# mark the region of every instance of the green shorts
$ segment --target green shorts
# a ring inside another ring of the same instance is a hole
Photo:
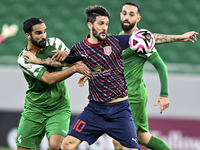
[[[133,117],[134,118],[134,122],[135,124],[136,130],[141,129],[143,131],[149,132],[148,118],[147,109],[147,102],[145,99],[144,101],[137,103],[130,103],[131,108]]]
[[[69,129],[70,122],[71,110],[65,110],[67,111],[51,112],[39,113],[27,112],[23,112],[21,117],[19,125],[18,130],[16,141],[16,145],[26,148],[30,148],[36,149],[40,144],[45,134],[46,134],[47,138],[49,139],[50,136],[56,134],[66,137],[67,134]]]

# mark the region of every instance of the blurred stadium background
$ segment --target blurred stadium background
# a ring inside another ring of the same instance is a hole
[[[119,14],[122,6],[127,0],[58,0],[60,1],[52,0],[0,0],[0,28],[6,23],[11,24],[15,23],[19,26],[19,30],[16,36],[9,38],[0,45],[0,72],[1,76],[0,81],[0,147],[4,150],[7,148],[16,149],[15,142],[17,128],[21,112],[23,111],[24,98],[27,87],[21,71],[17,65],[17,57],[20,51],[26,46],[27,42],[22,29],[23,21],[31,17],[38,17],[42,18],[47,26],[47,37],[55,36],[61,38],[69,48],[76,42],[83,40],[87,35],[89,31],[86,24],[86,16],[84,11],[87,6],[96,4],[102,5],[108,9],[111,16],[108,32],[112,34],[118,34],[121,30]],[[171,146],[173,150],[180,150],[184,149],[191,150],[200,150],[200,113],[199,109],[200,105],[198,94],[200,87],[200,38],[195,43],[183,42],[170,43],[156,46],[160,55],[166,63],[169,73],[169,96],[171,105],[161,116],[159,113],[159,106],[155,107],[153,106],[159,93],[159,87],[158,76],[153,67],[147,62],[145,68],[144,78],[147,86],[149,97],[148,108],[150,127],[150,131],[155,135],[163,139]],[[133,0],[140,6],[142,19],[138,25],[139,28],[146,28],[154,33],[173,34],[182,34],[188,31],[195,31],[200,32],[200,22],[199,18],[200,12],[200,4],[199,0],[166,0]],[[72,111],[72,121],[81,111],[87,103],[87,85],[81,89],[76,83],[79,75],[75,75],[66,81],[68,87],[71,95]],[[89,148],[85,142],[76,150],[112,150],[113,147],[109,138],[105,135]],[[48,141],[44,140],[39,148],[46,149]]]

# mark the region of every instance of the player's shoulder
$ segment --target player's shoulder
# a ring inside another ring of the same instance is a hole
[[[119,41],[117,35],[111,34],[107,34],[107,39],[105,39],[109,41],[112,40]]]
[[[128,37],[129,39],[130,35],[124,34],[115,35],[113,34],[108,34],[108,37],[113,38],[113,37],[117,39],[126,38]]]
[[[111,34],[107,34],[107,38],[117,37],[117,35]]]
[[[158,53],[155,47],[154,47],[151,52],[150,52],[144,55],[148,56],[147,57],[153,56],[156,55],[154,56],[158,55]]]
[[[27,50],[25,49],[24,49],[19,53],[17,61],[19,65],[20,64],[25,61],[25,60],[22,55],[23,55],[23,53]]]
[[[92,44],[89,43],[87,38],[86,38],[78,42],[76,42],[76,43],[72,45],[72,49],[83,50],[84,48],[82,47],[88,47]]]
[[[18,58],[21,57],[22,57],[23,53],[23,52],[27,51],[25,47],[20,53],[19,52]]]
[[[47,43],[47,47],[48,45],[53,46],[55,44],[63,43],[62,42],[59,38],[55,37],[48,37],[50,38],[46,38]]]
[[[79,48],[79,45],[85,45],[85,43],[88,43],[84,41],[86,40],[81,40],[83,41],[80,41],[72,45],[72,49],[74,47]]]

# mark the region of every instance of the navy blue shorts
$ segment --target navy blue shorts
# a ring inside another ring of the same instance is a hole
[[[91,102],[86,106],[84,110],[76,119],[73,123],[69,130],[68,135],[70,135],[84,141],[88,142],[89,145],[93,144],[99,137],[105,133],[118,141],[124,146],[128,148],[136,148],[140,149],[138,142],[137,135],[134,122],[131,111],[130,105],[128,100],[118,102],[114,103],[109,103]]]

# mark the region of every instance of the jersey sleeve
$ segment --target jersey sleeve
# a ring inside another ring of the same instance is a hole
[[[29,62],[24,59],[22,55],[24,51],[22,51],[19,56],[18,59],[18,64],[24,73],[25,73],[31,76],[31,77],[38,78],[36,79],[40,80],[43,74],[47,69],[47,68],[41,65],[36,64],[32,63]]]
[[[56,37],[52,38],[49,38],[49,45],[50,45],[54,46],[56,50],[66,51],[70,51],[70,49],[64,44],[65,43],[58,38]]]
[[[157,51],[154,50],[148,58],[147,58],[150,63],[154,66],[157,71],[158,72],[161,86],[160,96],[164,97],[168,97],[168,72],[167,67],[163,61],[162,59],[157,52]]]
[[[118,41],[119,39],[119,44],[122,49],[123,50],[127,49],[129,46],[129,41],[130,35],[127,35],[123,34],[121,35],[117,35]]]
[[[67,63],[71,64],[77,62],[77,61],[81,61],[83,58],[79,56],[78,55],[75,50],[75,47],[73,46],[70,51],[69,55],[67,57],[64,61]]]

